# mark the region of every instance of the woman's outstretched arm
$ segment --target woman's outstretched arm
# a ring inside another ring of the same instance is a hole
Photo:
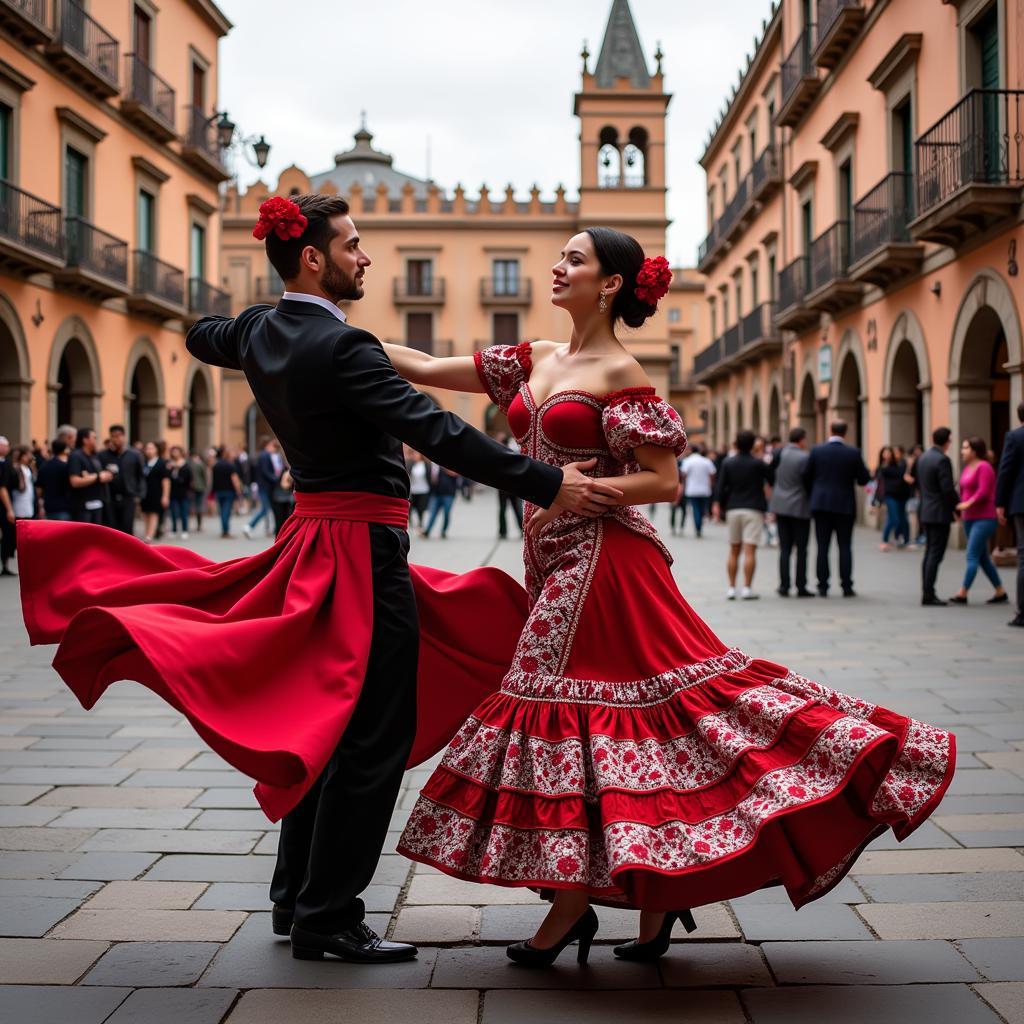
[[[485,389],[478,373],[472,356],[436,357],[409,347],[392,343],[382,343],[384,350],[396,371],[411,384],[469,393],[484,393]]]

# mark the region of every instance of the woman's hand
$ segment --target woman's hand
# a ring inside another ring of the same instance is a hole
[[[560,513],[556,506],[546,509],[538,509],[531,517],[526,525],[526,534],[532,539],[538,536],[546,526],[555,520]]]

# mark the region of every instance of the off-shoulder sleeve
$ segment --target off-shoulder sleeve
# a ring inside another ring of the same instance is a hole
[[[497,345],[474,352],[474,358],[477,371],[488,394],[502,412],[506,412],[524,382],[529,379],[532,367],[530,342],[525,342],[515,346]]]
[[[654,445],[672,449],[678,458],[686,448],[686,435],[680,417],[674,408],[657,396],[652,387],[629,388],[609,395],[605,401],[603,416],[603,428],[610,452],[619,462],[630,463],[634,461],[633,449],[646,445]]]

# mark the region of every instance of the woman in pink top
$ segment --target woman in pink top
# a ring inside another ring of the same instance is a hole
[[[980,567],[994,586],[996,594],[986,603],[993,604],[1006,603],[1008,599],[997,570],[989,555],[989,543],[996,530],[997,518],[995,503],[996,473],[987,458],[986,443],[981,437],[974,437],[963,441],[961,448],[963,467],[960,479],[960,503],[956,506],[960,512],[967,539],[966,569],[963,583],[957,595],[950,599],[951,603],[967,605],[968,592]]]

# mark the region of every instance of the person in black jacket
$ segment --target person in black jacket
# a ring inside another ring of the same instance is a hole
[[[297,492],[361,492],[409,500],[409,478],[403,456],[402,441],[432,460],[476,481],[514,493],[545,509],[555,503],[586,516],[597,516],[622,497],[622,491],[582,475],[594,462],[576,463],[560,469],[512,452],[442,409],[398,375],[376,336],[348,323],[337,302],[362,298],[364,275],[371,264],[341,196],[309,195],[294,197],[295,211],[287,200],[268,201],[264,234],[268,258],[287,286],[278,307],[252,306],[235,318],[205,317],[188,332],[187,350],[204,362],[244,372],[259,407],[282,446]],[[318,782],[282,821],[277,865],[271,887],[274,931],[291,935],[293,955],[314,958],[325,952],[366,963],[403,961],[417,955],[414,945],[384,942],[365,925],[361,893],[374,875],[415,733],[418,623],[407,560],[409,544],[407,530],[373,521],[369,524],[373,593],[373,633],[363,687],[350,724]],[[272,229],[277,209],[300,234]]]
[[[1024,628],[1024,401],[1017,406],[1018,419],[1021,426],[1008,432],[1005,438],[997,473],[996,496],[997,515],[1002,525],[1012,521],[1015,534],[1017,557],[1017,614],[1008,625]]]
[[[839,572],[844,597],[854,597],[852,570],[852,541],[856,512],[856,485],[864,486],[872,478],[859,449],[845,443],[847,423],[837,419],[831,423],[831,434],[827,442],[813,448],[803,470],[803,478],[810,497],[810,509],[814,521],[817,550],[817,575],[818,595],[827,598],[830,578],[830,550],[832,534],[836,535],[839,552]]]
[[[943,607],[948,602],[937,597],[935,587],[938,570],[945,553],[952,523],[956,517],[958,494],[953,475],[952,465],[947,453],[951,444],[952,433],[948,427],[939,427],[932,433],[933,446],[915,461],[912,473],[920,490],[920,505],[919,518],[926,535],[926,545],[922,569],[922,605]]]
[[[119,423],[109,427],[109,446],[98,452],[98,458],[103,467],[113,474],[109,489],[110,501],[107,511],[110,519],[110,525],[124,533],[133,534],[135,516],[139,500],[144,497],[146,490],[146,479],[143,469],[142,454],[128,443],[125,427]]]

